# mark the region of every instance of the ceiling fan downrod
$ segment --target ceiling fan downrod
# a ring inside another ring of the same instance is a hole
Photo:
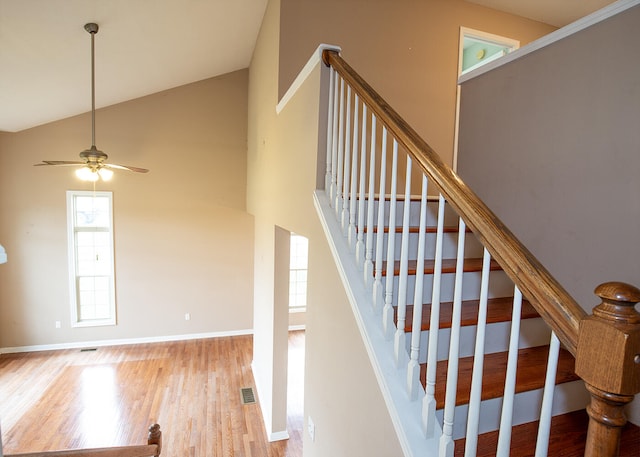
[[[107,163],[108,155],[95,147],[95,116],[96,112],[95,99],[95,35],[99,29],[98,24],[92,22],[84,25],[84,29],[91,35],[91,120],[92,124],[91,128],[92,142],[91,147],[81,152],[80,157],[84,161],[56,161],[44,160],[34,166],[41,166],[45,165],[54,166],[82,166],[75,171],[79,178],[88,181],[96,181],[99,177],[106,181],[110,179],[113,173],[112,169],[126,170],[138,173],[148,173],[148,169],[130,166]]]
[[[95,34],[98,32],[99,28],[98,24],[94,23],[87,23],[84,27],[87,32],[91,34],[91,90],[92,112],[92,149],[96,149],[95,144]]]

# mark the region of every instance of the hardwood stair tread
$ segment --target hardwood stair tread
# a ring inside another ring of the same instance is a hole
[[[421,195],[410,195],[407,199],[406,195],[399,194],[395,196],[397,202],[411,201],[412,202],[421,202]],[[427,202],[436,203],[439,201],[437,196],[427,196]],[[391,201],[391,195],[384,195],[384,201],[388,202]],[[378,201],[381,199],[379,195],[376,195],[374,200]],[[365,197],[365,201],[369,201],[368,193]],[[358,199],[360,194],[358,192]]]
[[[588,416],[584,409],[552,417],[548,456],[580,457],[584,455],[588,423]],[[533,456],[535,452],[535,443],[537,435],[538,421],[512,427],[511,455],[524,456]],[[621,443],[619,457],[625,457],[640,456],[640,427],[628,422],[622,430]],[[498,436],[498,431],[478,435],[477,457],[492,457],[496,455]],[[465,439],[460,439],[455,441],[454,457],[464,457]]]
[[[465,258],[463,266],[463,272],[478,272],[482,271],[483,258]],[[456,259],[442,259],[442,273],[446,274],[456,273]],[[424,269],[424,274],[433,274],[435,270],[435,260],[430,259],[425,260]],[[408,275],[416,275],[417,271],[417,264],[416,260],[408,260]],[[495,260],[491,260],[490,265],[490,271],[498,271],[503,270]],[[396,260],[394,267],[394,275],[400,275],[400,261]],[[383,261],[382,276],[386,276],[387,272],[387,262]]]
[[[444,226],[443,229],[443,233],[456,233],[460,230],[458,226]],[[437,226],[425,226],[425,233],[429,233],[432,234],[437,233]],[[420,233],[420,226],[410,226],[408,229],[409,233]],[[395,233],[403,233],[403,227],[401,226],[395,226]],[[389,233],[389,227],[385,226],[383,230],[385,233]],[[378,227],[374,226],[373,232],[378,234]],[[365,226],[363,229],[363,233],[367,233],[369,229]],[[466,228],[465,233],[472,233],[470,229]]]
[[[513,300],[513,297],[500,297],[487,300],[487,324],[511,321]],[[476,299],[474,300],[466,300],[462,302],[461,315],[461,326],[472,326],[477,324],[478,311],[480,301]],[[448,302],[440,304],[440,328],[451,328],[453,308],[453,302]],[[526,299],[522,301],[521,319],[528,319],[541,317],[535,309]],[[428,331],[430,327],[431,304],[424,304],[423,307],[421,331]],[[414,305],[407,305],[405,332],[412,332],[413,314]],[[394,307],[395,317],[395,322],[397,322],[397,307]]]
[[[542,388],[544,385],[549,345],[520,349],[518,355],[518,362],[516,376],[516,393],[524,392]],[[504,389],[508,352],[485,354],[483,370],[482,400],[502,397]],[[456,400],[456,405],[461,405],[469,402],[474,357],[464,357],[459,360],[458,381]],[[575,359],[566,349],[560,349],[556,379],[556,385],[580,379],[574,372],[575,366]],[[444,407],[448,360],[437,362],[435,397],[437,410]],[[426,364],[421,364],[420,378],[422,385],[426,387]]]

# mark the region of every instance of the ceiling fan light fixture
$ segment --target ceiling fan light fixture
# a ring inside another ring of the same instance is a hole
[[[101,168],[97,171],[103,181],[109,181],[112,179],[114,172],[111,170],[107,168]]]
[[[80,167],[82,168],[78,168],[75,172],[77,177],[82,180],[85,181],[96,182],[99,178],[99,176],[97,172],[98,171],[94,171],[87,167]]]

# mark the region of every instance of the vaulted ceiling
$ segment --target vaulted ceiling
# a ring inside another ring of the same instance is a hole
[[[100,28],[95,37],[96,69],[96,107],[106,106],[248,67],[268,0],[0,0],[0,131],[16,131],[89,111],[91,106],[90,79],[90,34],[83,29],[86,22],[97,22]]]
[[[97,22],[101,28],[95,38],[96,60],[96,107],[102,107],[244,68],[249,65],[267,0],[0,0],[0,131],[17,131],[85,112],[90,111],[90,35],[83,29],[86,22]],[[606,0],[468,0],[481,5],[510,12],[559,26],[564,25],[611,2]]]

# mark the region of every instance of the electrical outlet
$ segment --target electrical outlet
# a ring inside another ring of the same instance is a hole
[[[60,329],[61,327],[61,321],[55,321],[55,328]]]
[[[185,321],[189,321],[191,318],[190,313],[185,313],[184,317]]]
[[[312,416],[308,416],[308,421],[307,426],[309,435],[312,442],[316,441],[315,440],[315,425],[311,417]]]

